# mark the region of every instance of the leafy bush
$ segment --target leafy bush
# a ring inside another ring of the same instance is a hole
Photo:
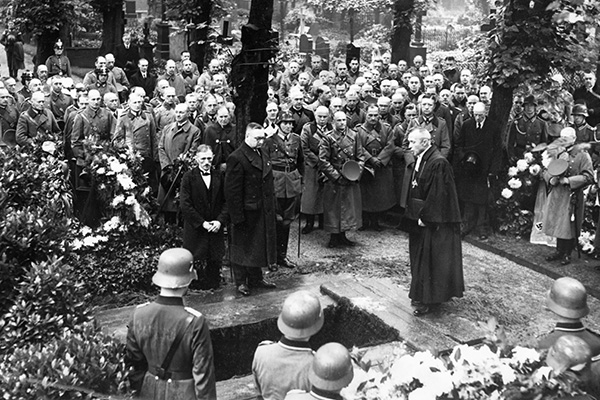
[[[141,227],[125,232],[119,231],[118,227],[110,226],[110,220],[96,233],[90,231],[90,235],[106,235],[107,241],[98,241],[91,246],[83,247],[71,255],[73,264],[78,265],[77,273],[79,277],[85,284],[86,289],[95,298],[93,303],[102,302],[104,296],[134,292],[148,293],[156,290],[151,281],[152,276],[155,272],[158,258],[161,252],[168,248],[181,246],[181,228],[167,226],[153,229],[146,229]],[[87,236],[93,238],[99,236]]]
[[[79,324],[88,321],[90,317],[87,302],[89,297],[82,282],[78,281],[72,267],[63,263],[61,259],[55,257],[50,261],[33,264],[17,288],[18,292],[13,305],[0,321],[0,328],[3,332],[0,342],[0,353],[28,344],[42,344],[59,335],[66,329],[73,329]]]
[[[41,145],[34,148],[18,149],[0,148],[0,220],[4,222],[0,226],[0,267],[4,273],[0,277],[0,296],[5,300],[0,307],[0,314],[5,312],[11,304],[11,300],[15,294],[15,289],[32,262],[44,261],[52,255],[61,256],[65,254],[66,244],[70,239],[71,213],[72,205],[68,182],[66,178],[66,164],[51,152],[52,146],[43,148]]]
[[[64,329],[56,336],[43,345],[30,344],[14,348],[14,351],[0,358],[0,391],[5,399],[60,399],[93,398],[91,391],[106,394],[127,393],[129,389],[128,380],[128,369],[125,364],[125,345],[100,331],[90,322],[79,325],[76,329]]]

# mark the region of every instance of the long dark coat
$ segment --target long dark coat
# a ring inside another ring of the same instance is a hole
[[[456,186],[459,199],[464,202],[468,202],[482,205],[487,204],[490,194],[490,190],[488,186],[488,174],[498,174],[500,168],[501,156],[501,145],[500,134],[497,124],[495,124],[487,117],[481,129],[477,129],[475,119],[472,118],[465,121],[461,127],[455,140],[455,148],[454,157],[456,181]],[[480,161],[479,165],[476,171],[471,171],[465,166],[464,159],[469,152],[476,153]]]
[[[199,168],[196,167],[184,174],[181,185],[180,196],[180,205],[184,223],[183,232],[183,247],[187,249],[193,254],[194,260],[218,260],[222,258],[225,252],[224,241],[224,229],[229,219],[224,190],[224,176],[219,169],[212,169],[210,188],[206,187]],[[202,226],[204,222],[216,220],[221,223],[221,229],[215,233],[208,233]]]
[[[304,125],[300,138],[304,155],[305,169],[303,189],[301,200],[301,213],[314,215],[323,213],[323,191],[324,183],[319,177],[319,168],[320,164],[319,153],[319,146],[321,139],[325,134],[325,132],[331,130],[332,126],[328,123],[321,131],[315,122],[311,122]]]
[[[231,263],[246,267],[265,267],[276,262],[276,238],[275,227],[276,221],[274,188],[272,166],[267,152],[261,148],[261,157],[244,142],[228,157],[225,184],[225,195],[232,227],[231,236]]]
[[[395,147],[394,140],[394,136],[390,125],[386,123],[378,123],[373,127],[365,123],[358,127],[357,132],[365,154],[365,163],[374,169],[374,175],[370,173],[364,173],[361,177],[360,183],[362,200],[362,209],[366,212],[380,212],[385,211],[394,206],[395,200],[393,174],[391,160]],[[383,163],[383,167],[379,168],[374,167],[373,163],[376,158]]]
[[[462,297],[464,290],[460,228],[461,218],[452,169],[448,162],[433,145],[424,153],[419,170],[413,174],[415,163],[408,164],[407,169],[413,176],[407,190],[402,193],[408,206],[406,211],[407,221],[412,227],[409,237],[409,250],[412,276],[409,298],[427,304],[444,302],[453,297]],[[424,222],[425,228],[417,225],[418,218]],[[416,204],[420,199],[421,205]]]
[[[342,176],[341,171],[344,163],[349,160],[357,161],[362,169],[365,160],[364,151],[357,134],[354,130],[348,129],[341,134],[334,129],[326,134],[320,142],[319,153],[322,171],[327,178],[323,192],[324,212],[324,229],[331,233],[338,233],[360,228],[362,224],[362,201],[359,183],[345,180]]]

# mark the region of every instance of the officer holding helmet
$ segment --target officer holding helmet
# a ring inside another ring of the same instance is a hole
[[[310,390],[309,372],[313,359],[313,352],[309,345],[308,340],[322,328],[324,321],[324,317],[320,302],[316,295],[307,291],[302,290],[293,293],[286,298],[278,319],[278,327],[284,336],[278,342],[264,341],[260,343],[255,353],[252,368],[257,388],[264,400],[283,399],[288,391],[295,389]]]
[[[316,399],[325,400],[329,399],[334,400],[341,399],[340,391],[348,385],[353,380],[353,368],[351,358],[347,349],[343,345],[333,342],[321,346],[316,353],[309,374],[309,379],[311,384],[311,388],[309,393],[298,390],[290,391],[285,398],[287,400],[312,400]]]
[[[153,283],[161,288],[160,294],[154,302],[140,305],[136,308],[128,325],[126,362],[133,368],[130,378],[132,387],[142,399],[216,399],[215,373],[213,363],[213,352],[208,325],[201,313],[191,308],[184,306],[182,297],[187,291],[192,280],[197,279],[196,272],[193,267],[193,256],[188,250],[181,248],[172,248],[163,252],[159,258],[158,269],[152,279]]]

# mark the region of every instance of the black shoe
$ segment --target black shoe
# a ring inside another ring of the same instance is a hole
[[[327,245],[328,248],[335,248],[341,245],[339,238],[335,234],[331,234],[330,237],[330,239]]]
[[[411,306],[418,307],[416,306],[421,306],[423,303],[421,301],[415,300],[411,300]]]
[[[249,284],[249,286],[255,288],[272,289],[276,288],[276,284],[264,279],[261,280],[256,282],[254,282]]]
[[[420,305],[413,311],[413,315],[416,316],[422,316],[427,314],[431,312],[432,311],[430,307],[427,305]]]
[[[244,296],[249,296],[251,293],[249,288],[246,284],[242,284],[237,287],[237,291],[243,295]]]
[[[296,267],[297,265],[288,259],[287,258],[283,258],[283,259],[278,261],[277,264],[282,267],[292,269]]]
[[[311,233],[314,229],[314,225],[312,224],[306,224],[301,231],[302,234],[307,234]]]
[[[381,232],[383,229],[383,227],[377,222],[372,225],[372,229],[377,232]]]
[[[564,266],[565,265],[567,265],[571,263],[571,256],[567,255],[566,255],[561,259],[560,264]]]
[[[272,264],[268,266],[268,270],[271,272],[275,272],[278,271],[278,265],[276,264]]]
[[[546,257],[545,260],[548,261],[555,261],[563,259],[564,255],[561,253],[557,252],[551,255]]]

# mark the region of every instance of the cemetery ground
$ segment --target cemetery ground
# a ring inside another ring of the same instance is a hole
[[[600,301],[597,294],[600,271],[595,267],[599,263],[583,255],[579,260],[575,254],[571,266],[549,265],[543,258],[554,249],[499,235],[493,235],[485,242],[468,239],[463,242],[463,259],[466,290],[464,296],[444,304],[435,312],[420,318],[414,317],[407,296],[410,284],[410,274],[407,233],[393,227],[396,221],[390,219],[383,232],[351,232],[347,237],[358,242],[355,248],[331,249],[325,247],[329,234],[319,229],[301,237],[300,259],[297,255],[297,223],[290,239],[288,256],[300,265],[295,269],[281,269],[266,276],[279,285],[275,291],[255,290],[251,297],[242,297],[231,282],[229,269],[223,268],[228,285],[216,291],[190,291],[186,297],[186,304],[203,312],[209,321],[217,355],[224,342],[232,351],[225,356],[237,363],[235,367],[222,365],[223,369],[234,369],[221,376],[218,391],[226,399],[254,398],[255,394],[249,370],[242,365],[249,365],[255,347],[261,340],[279,340],[275,321],[284,298],[295,290],[304,289],[319,294],[324,307],[348,303],[361,312],[343,317],[334,310],[324,313],[333,325],[321,336],[310,339],[314,348],[330,339],[371,349],[373,360],[377,362],[390,355],[390,346],[404,341],[414,350],[442,351],[462,343],[473,343],[494,332],[487,323],[492,317],[502,326],[510,343],[525,346],[534,346],[539,336],[551,330],[554,324],[552,313],[545,309],[546,294],[553,280],[560,276],[572,276],[582,281],[588,289],[591,314],[583,321],[591,330],[600,331]],[[96,315],[105,332],[123,339],[133,306],[99,310]]]

